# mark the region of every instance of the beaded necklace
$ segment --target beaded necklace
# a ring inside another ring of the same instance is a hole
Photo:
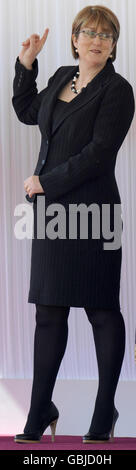
[[[76,94],[80,93],[83,89],[85,87],[82,87],[82,88],[78,90],[75,88],[75,84],[78,77],[79,77],[80,73],[81,72],[77,71],[75,76],[74,77],[72,81],[71,88],[72,91]]]

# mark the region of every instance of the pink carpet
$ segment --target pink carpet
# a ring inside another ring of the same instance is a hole
[[[88,450],[136,450],[136,438],[131,437],[127,437],[115,438],[113,442],[109,442],[102,444],[83,444],[82,440],[82,436],[70,436],[72,435],[62,436],[56,435],[54,443],[52,443],[50,435],[44,435],[39,443],[35,444],[18,444],[14,442],[14,436],[0,436],[0,450],[15,450],[13,451],[22,450],[41,450],[39,451],[48,450]]]

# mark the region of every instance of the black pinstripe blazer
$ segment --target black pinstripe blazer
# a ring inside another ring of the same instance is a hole
[[[90,204],[89,194],[91,182],[100,178],[114,170],[118,150],[121,146],[131,124],[135,110],[135,106],[133,90],[131,85],[126,79],[116,72],[110,57],[105,66],[84,89],[83,92],[78,95],[67,105],[63,114],[56,124],[52,135],[51,130],[51,124],[52,114],[56,100],[60,91],[64,86],[73,77],[79,66],[61,66],[48,81],[48,85],[39,94],[37,88],[36,79],[38,72],[38,62],[36,58],[33,64],[33,70],[29,72],[20,62],[17,56],[15,67],[15,75],[13,85],[13,92],[12,103],[15,111],[20,121],[29,125],[34,125],[38,124],[41,132],[41,144],[38,161],[35,169],[33,173],[39,175],[40,182],[44,190],[47,200],[52,201],[62,201],[64,205],[68,202],[75,202],[74,197],[74,190],[76,190],[76,202],[78,202],[77,193],[79,196],[79,202],[82,202],[82,190],[86,184],[86,195],[85,202]],[[59,132],[61,128],[66,130],[68,134],[69,146],[67,143],[60,160],[57,155],[51,169],[46,171],[46,165],[51,139],[54,133]],[[36,194],[30,198],[27,194],[26,199],[31,202],[35,201]]]

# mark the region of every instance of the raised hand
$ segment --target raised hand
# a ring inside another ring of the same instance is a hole
[[[22,49],[19,55],[19,59],[22,64],[27,68],[31,70],[32,68],[32,64],[39,53],[43,47],[47,39],[48,34],[49,32],[49,28],[46,28],[46,29],[43,35],[40,40],[40,36],[36,34],[32,34],[26,41],[22,42]]]

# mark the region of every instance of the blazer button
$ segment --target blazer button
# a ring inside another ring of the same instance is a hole
[[[42,165],[44,165],[45,161],[46,160],[42,160]]]
[[[46,141],[47,145],[49,144],[48,138]]]

